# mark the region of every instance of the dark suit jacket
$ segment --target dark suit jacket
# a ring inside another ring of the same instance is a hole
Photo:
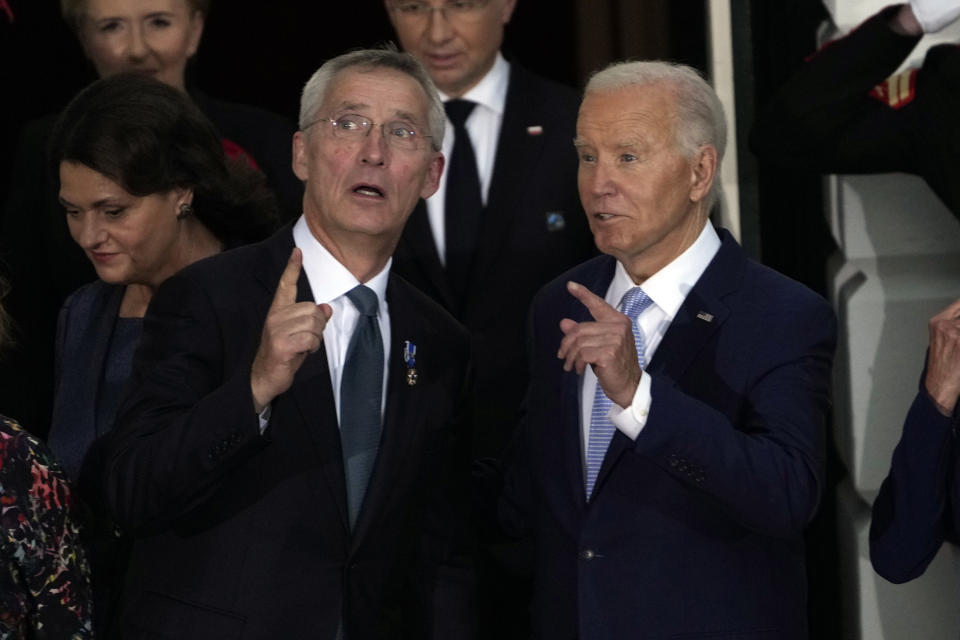
[[[588,640],[686,638],[800,639],[806,637],[806,587],[802,530],[817,508],[824,472],[824,428],[836,321],[828,303],[800,285],[747,259],[730,235],[722,232],[722,247],[681,306],[650,363],[652,404],[646,425],[635,441],[616,431],[601,468],[592,501],[585,504],[580,421],[580,376],[563,370],[556,353],[561,337],[560,319],[590,320],[587,310],[565,290],[565,282],[573,279],[603,297],[614,274],[614,258],[600,256],[562,275],[539,292],[531,311],[531,382],[525,415],[508,469],[501,518],[513,534],[533,532],[536,542],[536,583],[532,610],[536,638]]]
[[[365,502],[352,535],[348,525],[338,423],[324,348],[306,358],[290,389],[273,400],[269,427],[261,436],[249,388],[250,369],[274,290],[294,244],[289,226],[268,240],[194,264],[164,283],[151,303],[134,368],[133,390],[121,410],[106,474],[107,497],[120,523],[137,537],[128,577],[124,638],[333,638],[340,618],[351,640],[390,638],[464,638],[465,590],[469,587],[462,508],[467,465],[465,441],[457,411],[467,383],[468,342],[462,329],[445,312],[398,277],[391,276],[387,291],[392,337],[382,441]],[[409,387],[401,354],[405,339],[416,343],[419,382]],[[300,275],[298,300],[312,299],[306,275]]]
[[[960,467],[957,463],[956,417],[947,417],[940,413],[924,388],[922,375],[920,389],[906,417],[901,438],[893,454],[890,470],[873,504],[870,532],[870,555],[874,569],[883,577],[895,583],[903,583],[922,575],[945,540],[956,541],[960,525]]]
[[[500,454],[515,426],[527,380],[524,353],[524,324],[529,304],[538,288],[563,271],[595,254],[594,244],[577,194],[577,159],[573,144],[579,97],[573,90],[532,74],[513,62],[493,172],[466,303],[460,308],[447,280],[436,249],[423,200],[418,204],[407,224],[394,258],[394,270],[441,304],[465,325],[471,334],[476,378],[476,401],[471,412],[475,423],[474,452],[477,456]],[[527,127],[542,126],[540,135],[531,134]]]

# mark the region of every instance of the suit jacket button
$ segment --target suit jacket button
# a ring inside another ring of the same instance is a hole
[[[587,561],[592,560],[596,556],[595,552],[591,549],[587,548],[587,549],[582,550],[580,554],[580,558]]]

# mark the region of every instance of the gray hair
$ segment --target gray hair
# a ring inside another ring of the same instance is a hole
[[[682,64],[664,61],[630,61],[615,63],[592,75],[585,88],[585,93],[614,91],[631,87],[658,84],[670,85],[674,89],[677,120],[675,131],[676,143],[681,153],[691,159],[703,145],[710,145],[717,150],[716,174],[705,203],[708,210],[717,200],[720,190],[719,173],[726,146],[727,132],[723,106],[714,90],[696,69]]]
[[[312,75],[305,85],[301,95],[299,118],[298,124],[302,131],[316,120],[318,112],[325,98],[329,86],[340,73],[351,68],[363,71],[370,71],[378,69],[388,69],[398,71],[412,77],[422,88],[428,103],[427,116],[427,125],[432,141],[433,151],[441,150],[445,129],[445,118],[443,106],[435,85],[423,65],[412,55],[399,51],[390,43],[381,48],[356,50],[328,60]]]

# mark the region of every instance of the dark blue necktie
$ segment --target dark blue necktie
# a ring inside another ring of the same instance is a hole
[[[383,346],[377,317],[378,303],[376,294],[369,288],[363,285],[358,285],[346,294],[360,314],[347,350],[340,386],[340,428],[346,485],[348,511],[351,528],[355,525],[375,462],[381,434],[381,406],[384,360]]]
[[[454,128],[454,142],[447,171],[445,206],[446,266],[448,278],[455,296],[461,306],[466,295],[480,228],[483,208],[481,191],[475,153],[464,123],[477,104],[466,100],[456,99],[445,102],[445,110]]]

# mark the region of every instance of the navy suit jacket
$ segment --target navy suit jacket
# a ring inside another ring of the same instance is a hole
[[[956,541],[960,525],[960,467],[957,463],[958,450],[955,431],[956,417],[945,416],[939,412],[923,385],[924,373],[919,390],[906,417],[901,438],[893,454],[890,470],[873,504],[870,534],[870,553],[872,564],[877,573],[894,583],[903,583],[922,575],[945,540]]]
[[[463,492],[467,483],[467,439],[460,412],[467,385],[468,342],[464,330],[444,311],[397,276],[390,276],[387,291],[392,337],[382,437],[375,468],[353,533],[348,524],[338,421],[324,348],[306,357],[289,390],[274,399],[268,428],[261,436],[250,390],[250,369],[279,277],[294,245],[289,225],[268,240],[195,263],[164,282],[151,302],[134,366],[132,392],[120,410],[107,469],[107,497],[120,523],[136,536],[128,578],[124,638],[334,638],[340,619],[350,639],[469,637],[469,568]],[[402,351],[406,339],[416,344],[419,381],[409,386]],[[297,300],[313,300],[305,273],[301,272]]]
[[[560,319],[591,320],[584,306],[565,290],[565,282],[573,279],[603,297],[614,274],[615,259],[602,255],[562,275],[539,292],[531,312],[531,381],[524,418],[508,466],[500,517],[512,534],[532,533],[536,543],[536,582],[532,611],[536,638],[598,640],[637,638],[703,638],[797,639],[806,637],[806,598],[803,529],[816,510],[824,475],[824,427],[837,322],[828,303],[802,286],[748,259],[727,232],[721,232],[722,246],[675,316],[646,371],[652,376],[652,406],[644,428],[635,441],[616,431],[599,474],[593,499],[585,503],[580,418],[580,375],[564,371],[556,353],[561,338]]]
[[[517,423],[527,379],[524,336],[527,307],[539,288],[562,272],[597,253],[577,193],[577,159],[573,144],[579,96],[571,89],[538,76],[512,62],[503,119],[495,157],[495,163],[465,303],[460,308],[437,253],[424,202],[420,201],[409,219],[395,254],[393,269],[452,313],[471,333],[476,390],[472,414],[475,426],[474,455],[500,455]],[[539,133],[528,128],[540,126]]]

